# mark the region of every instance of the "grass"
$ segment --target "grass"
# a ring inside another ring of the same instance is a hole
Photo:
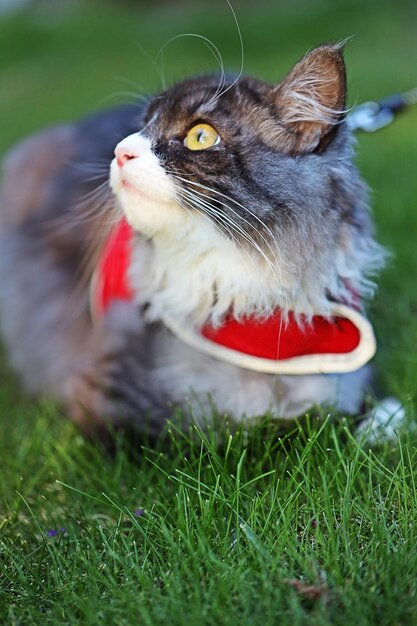
[[[168,444],[143,449],[134,460],[122,440],[114,458],[109,458],[100,447],[84,440],[49,401],[25,399],[3,359],[0,371],[0,622],[7,624],[196,624],[414,626],[417,607],[417,552],[416,435],[410,428],[392,441],[371,449],[355,439],[347,422],[318,424],[312,417],[283,436],[267,417],[261,423],[231,431],[227,423],[219,423],[205,434],[194,428],[182,434],[173,415]],[[107,95],[138,88],[125,81],[140,81],[143,91],[159,89],[157,73],[137,42],[152,55],[171,37],[181,32],[200,32],[217,42],[229,67],[240,66],[238,39],[230,16],[221,2],[206,8],[195,3],[148,8],[144,5],[81,4],[70,13],[55,3],[50,11],[0,20],[0,105],[2,112],[0,153],[22,136],[52,122],[70,119],[125,98],[122,94],[104,102]],[[347,48],[351,104],[416,86],[415,5],[411,2],[299,1],[292,3],[261,2],[254,5],[235,3],[244,37],[246,70],[271,80],[282,75],[305,50],[323,41],[357,35]],[[417,338],[415,269],[417,265],[416,158],[417,113],[414,109],[377,135],[358,137],[358,162],[373,191],[373,204],[379,237],[395,254],[381,278],[379,294],[369,310],[380,341],[376,364],[380,389],[399,397],[406,405],[410,423],[416,419]],[[165,72],[170,81],[188,73],[215,69],[207,49],[189,38],[174,42],[165,54]]]
[[[99,450],[76,435],[68,425],[56,425],[44,410],[38,417],[30,437],[7,464],[7,472],[13,477],[2,530],[4,592],[8,602],[3,614],[10,623],[26,623],[147,624],[292,624],[413,624],[416,602],[416,495],[414,479],[415,450],[407,439],[374,452],[364,450],[344,427],[314,426],[280,439],[269,422],[230,434],[225,425],[204,435],[197,430],[182,434],[173,430],[169,450],[143,449],[139,463],[131,462],[122,448],[112,463]]]

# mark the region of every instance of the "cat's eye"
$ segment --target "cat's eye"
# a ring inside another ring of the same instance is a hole
[[[184,146],[193,151],[202,150],[212,147],[220,143],[221,139],[218,133],[211,125],[204,123],[197,124],[189,130],[184,140]]]

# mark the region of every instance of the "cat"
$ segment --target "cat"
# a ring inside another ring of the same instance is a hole
[[[2,334],[12,363],[29,392],[54,396],[86,434],[130,427],[155,438],[178,406],[189,420],[205,421],[215,411],[236,421],[253,419],[267,413],[289,421],[319,404],[346,414],[359,413],[371,378],[372,331],[361,310],[374,290],[373,276],[383,265],[386,251],[375,241],[366,187],[353,163],[354,140],[346,122],[346,74],[342,46],[328,43],[308,52],[276,86],[251,77],[207,75],[184,80],[142,103],[102,112],[84,120],[48,129],[16,146],[5,159],[0,206],[0,313]],[[268,323],[278,331],[278,347],[286,332],[289,352],[319,327],[331,332],[344,317],[366,337],[359,361],[338,355],[296,355],[269,365],[270,357],[244,353],[209,339],[222,331],[233,335],[232,341],[243,341]],[[109,296],[103,249],[118,263],[125,263],[122,284]],[[120,250],[114,249],[114,237],[128,237]]]

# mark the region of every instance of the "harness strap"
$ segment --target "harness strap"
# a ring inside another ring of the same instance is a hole
[[[198,331],[185,328],[166,315],[163,319],[165,325],[179,338],[194,349],[230,364],[260,372],[275,374],[309,374],[346,372],[356,370],[372,358],[376,349],[374,334],[369,321],[355,308],[346,304],[331,302],[331,316],[316,314],[311,319],[291,313],[284,315],[278,308],[269,317],[261,318],[249,316],[237,320],[230,314],[219,328],[208,324]],[[91,284],[91,311],[94,319],[102,317],[115,300],[131,301],[135,298],[128,279],[131,248],[134,232],[124,218],[111,232],[105,244]]]

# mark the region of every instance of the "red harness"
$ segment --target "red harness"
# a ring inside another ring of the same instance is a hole
[[[180,338],[207,353],[240,366],[260,371],[288,373],[292,374],[349,371],[356,369],[368,361],[375,353],[375,342],[369,322],[356,310],[348,306],[334,303],[334,313],[331,318],[318,315],[313,316],[311,323],[299,324],[291,312],[285,321],[279,309],[267,318],[259,319],[248,317],[238,321],[230,315],[219,329],[206,324],[198,334],[191,333],[166,319],[166,323]],[[95,273],[92,290],[92,309],[96,316],[102,316],[114,300],[132,300],[134,294],[128,283],[127,275],[130,262],[131,244],[134,232],[124,218],[111,232],[105,244]]]

